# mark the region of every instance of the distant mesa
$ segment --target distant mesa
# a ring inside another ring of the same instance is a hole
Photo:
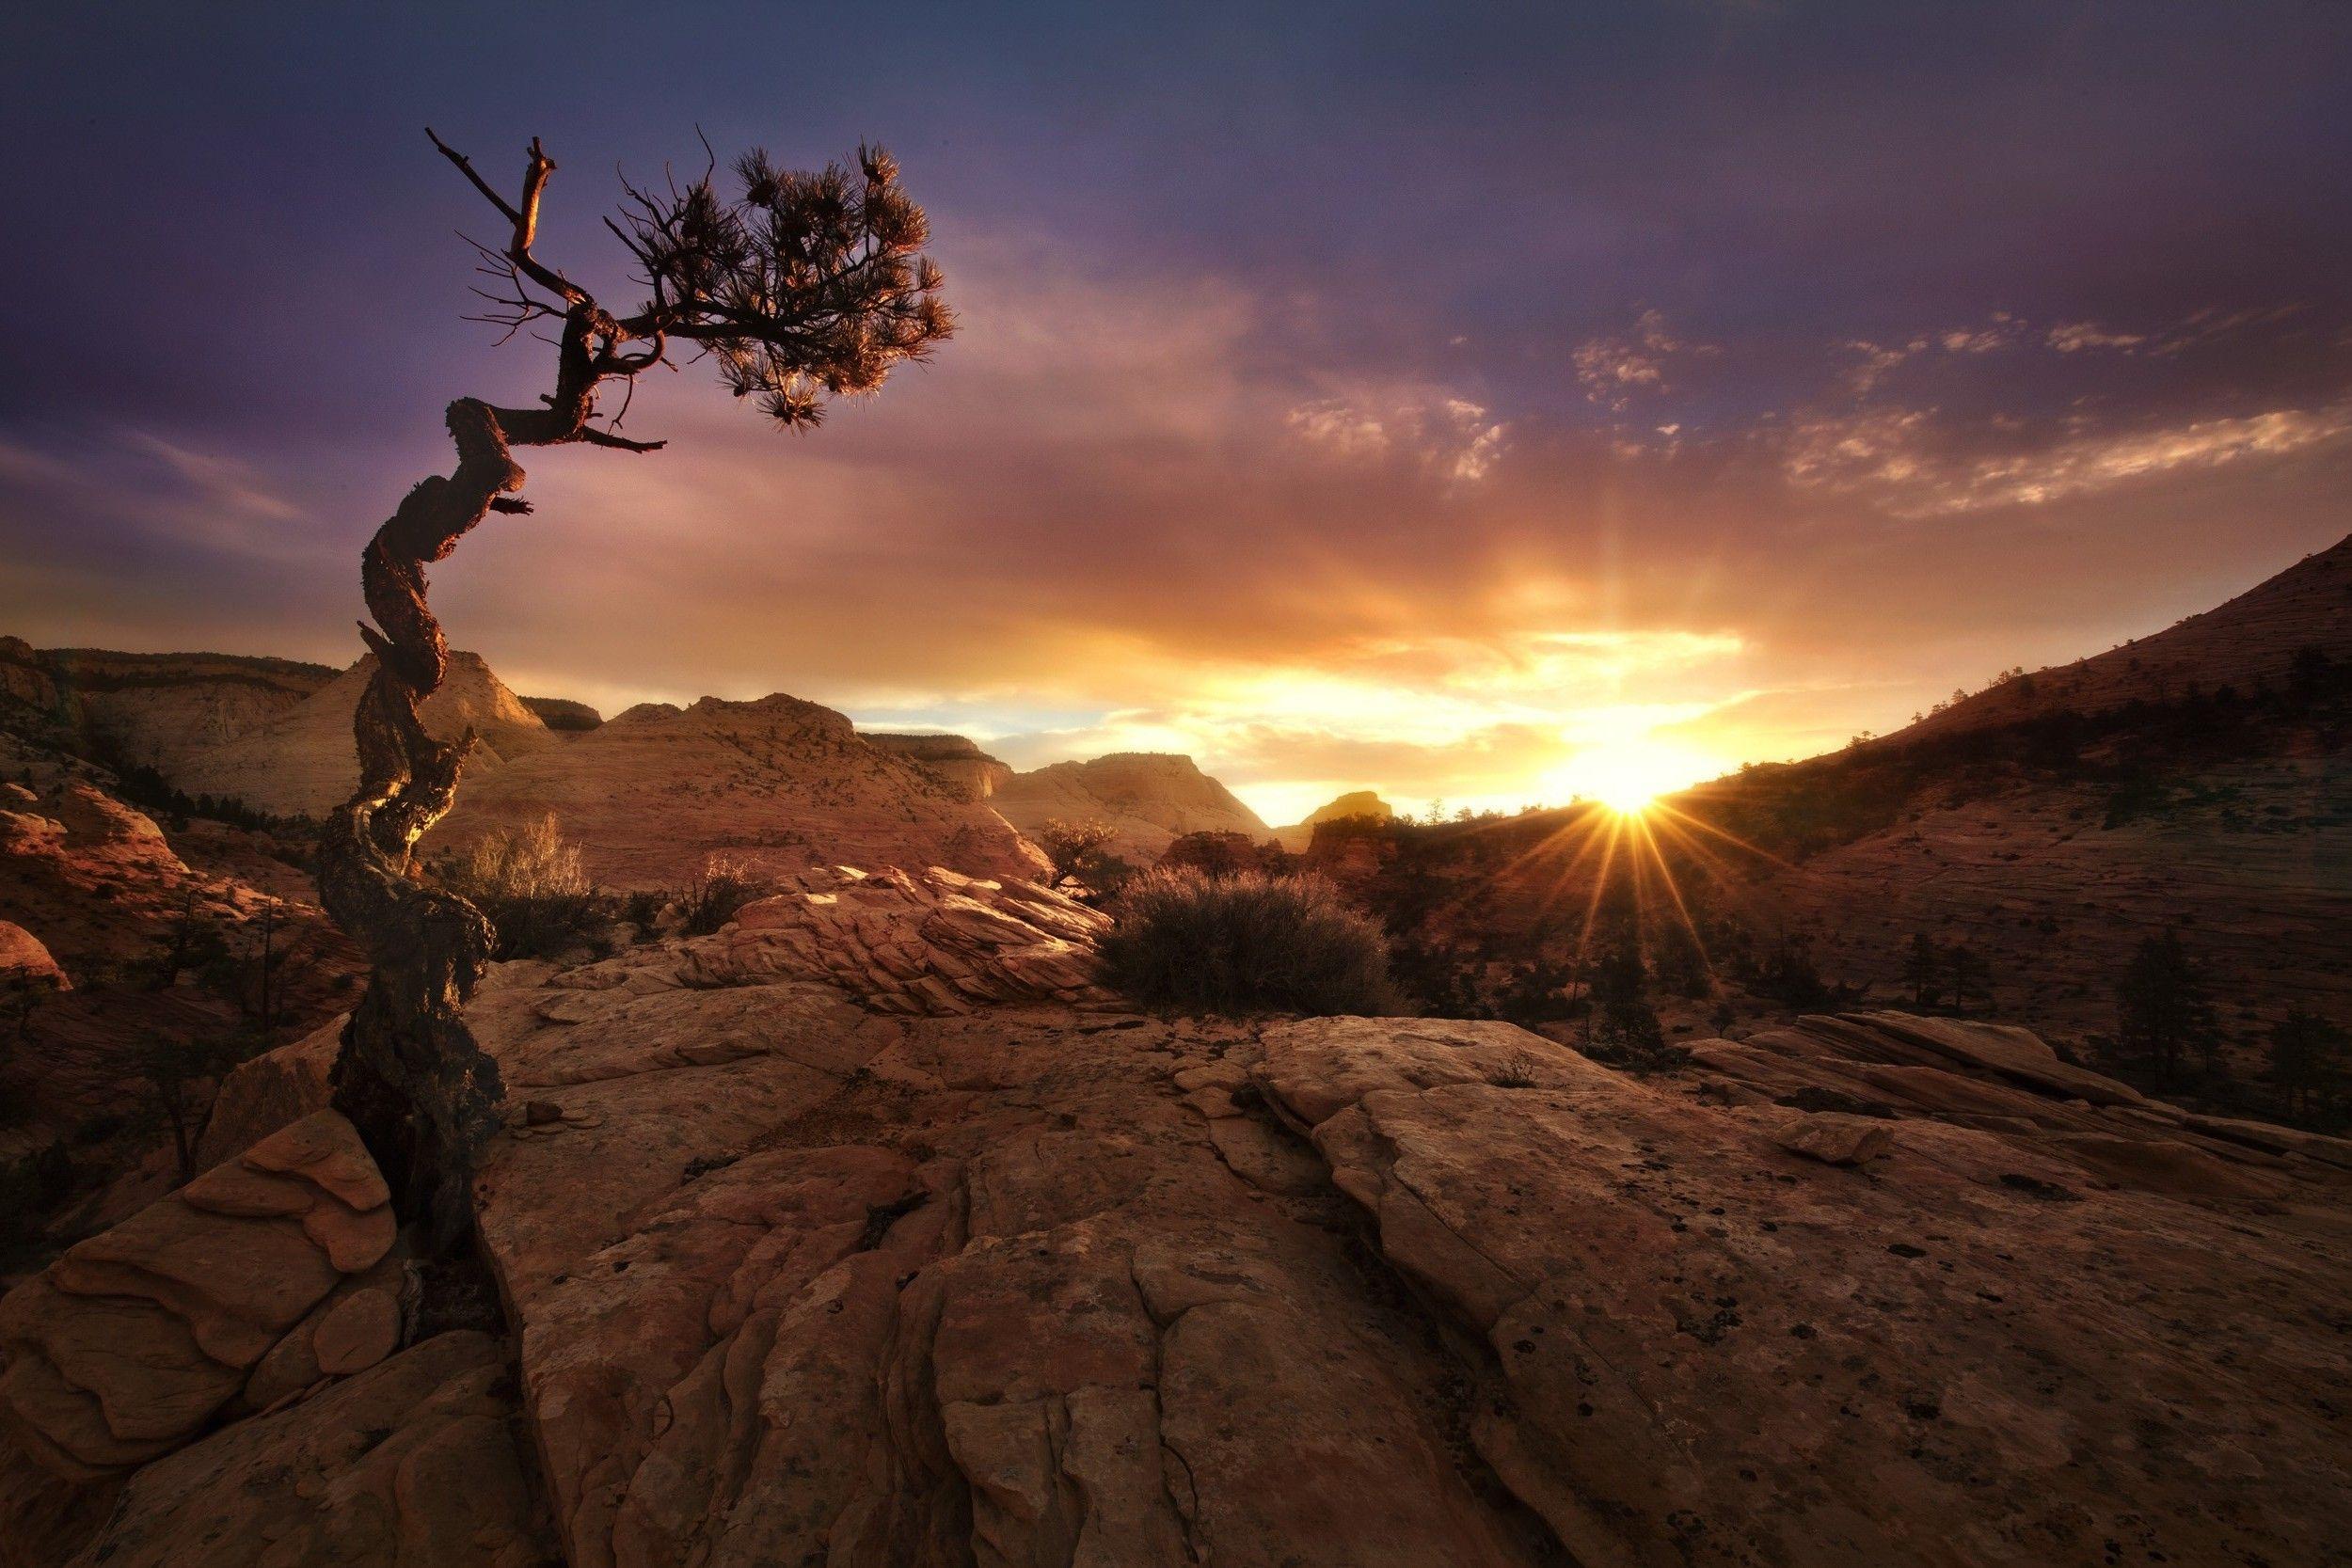
[[[373,670],[373,658],[363,658],[292,706],[218,744],[196,749],[159,768],[185,793],[238,800],[251,809],[274,815],[324,815],[347,798],[358,780],[351,718]],[[454,739],[471,727],[483,741],[468,769],[468,786],[512,759],[558,744],[558,736],[471,652],[452,652],[443,685],[423,706],[424,727],[439,739]]]
[[[1315,826],[1327,822],[1359,819],[1387,821],[1395,818],[1396,813],[1375,790],[1365,789],[1343,794],[1313,812],[1298,823],[1276,830],[1274,835],[1285,849],[1293,853],[1303,853],[1311,842]]]
[[[601,714],[589,705],[568,699],[533,696],[523,696],[518,700],[550,730],[560,733],[584,733],[597,728],[603,721]]]
[[[989,800],[1014,775],[1012,769],[967,737],[951,734],[866,732],[861,737],[870,745],[914,762],[972,801]]]
[[[947,868],[970,876],[1027,878],[1043,873],[1043,859],[999,816],[922,764],[860,737],[846,716],[816,704],[778,693],[749,703],[705,698],[683,709],[668,704],[639,704],[593,730],[522,752],[465,780],[453,813],[424,841],[427,851],[459,847],[494,828],[514,829],[551,811],[598,882],[620,889],[677,887],[698,875],[714,853],[771,875],[796,873],[813,864]]]
[[[1058,763],[1016,775],[1001,784],[989,802],[1013,826],[1033,836],[1048,820],[1102,820],[1116,832],[1108,851],[1139,865],[1152,865],[1182,835],[1204,832],[1246,833],[1259,842],[1272,835],[1265,823],[1219,782],[1200,770],[1190,757],[1172,753],[1123,752],[1089,760]]]
[[[31,707],[97,750],[129,764],[172,772],[192,753],[246,734],[296,705],[333,681],[337,672],[324,665],[270,657],[201,653],[140,654],[85,648],[36,650],[17,638],[0,639],[0,695]]]

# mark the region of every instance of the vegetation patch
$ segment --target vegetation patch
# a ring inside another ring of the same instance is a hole
[[[1378,1014],[1393,1009],[1386,943],[1376,925],[1347,903],[1332,884],[1319,877],[1244,872],[1225,875],[1178,869],[1152,872],[1129,883],[1115,907],[1116,926],[1101,943],[1104,981],[1147,1008],[1176,1013],[1234,1015],[1278,1012],[1315,1015]]]

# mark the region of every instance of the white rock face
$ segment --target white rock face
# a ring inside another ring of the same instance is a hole
[[[171,772],[172,782],[188,794],[232,798],[251,808],[278,815],[322,815],[347,798],[358,779],[351,718],[374,667],[372,659],[362,659],[320,689],[270,720],[220,744],[195,750]],[[516,758],[562,742],[497,676],[476,654],[453,652],[443,685],[423,706],[424,726],[438,738],[453,739],[471,727],[484,742],[469,768],[469,785]]]

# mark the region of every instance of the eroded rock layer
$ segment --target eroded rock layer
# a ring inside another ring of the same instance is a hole
[[[466,778],[455,810],[425,841],[431,850],[461,847],[489,829],[518,827],[552,812],[597,881],[616,888],[677,888],[704,873],[714,857],[755,874],[788,875],[817,864],[943,866],[976,876],[1037,875],[1045,863],[999,816],[907,759],[864,742],[845,716],[816,704],[777,694],[746,704],[706,698],[686,708],[644,704],[564,742]]]
[[[511,1413],[564,1560],[578,1565],[959,1564],[1636,1565],[2325,1563],[2352,1526],[2342,1467],[2352,1393],[2340,1307],[2352,1269],[2352,1146],[2184,1114],[2063,1060],[2029,1030],[1887,1013],[1842,1014],[1694,1047],[1689,1069],[1636,1080],[1508,1024],[1392,1019],[1181,1023],[1119,1012],[1080,978],[1098,916],[1034,887],[833,870],[765,903],[716,936],[644,944],[590,967],[497,965],[467,1015],[512,1097],[475,1190],[483,1243],[516,1334],[518,1400],[506,1405],[486,1350],[448,1335],[334,1382],[389,1346],[353,1276],[290,1259],[285,1301],[228,1315],[230,1333],[198,1422],[231,1422],[141,1469],[91,1466],[119,1503],[82,1560],[518,1564],[538,1540],[501,1435]],[[221,1099],[254,1132],[318,1092],[314,1042],[246,1067]],[[23,1497],[24,1466],[0,1465],[0,1499],[24,1528],[77,1517],[75,1496]],[[199,1196],[282,1174],[275,1148],[312,1117],[231,1158]],[[408,1485],[481,1465],[480,1497]],[[287,1227],[258,1190],[239,1224]]]

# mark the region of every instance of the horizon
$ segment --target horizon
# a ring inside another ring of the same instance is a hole
[[[1720,772],[1683,780],[1677,772],[1662,784],[1636,772],[1629,786],[1621,774],[1613,793],[1609,779],[1565,780],[1566,793],[1554,790],[1514,801],[1503,798],[1456,800],[1441,796],[1411,796],[1371,782],[1331,789],[1324,783],[1238,787],[1218,779],[1271,829],[1295,825],[1344,794],[1367,791],[1376,794],[1402,817],[1438,816],[1450,810],[1509,815],[1584,804],[1613,804],[1613,796],[1627,801],[1666,795],[1721,780],[1751,766],[1794,763],[1841,749],[1831,746],[1819,752],[1783,757],[1743,757]],[[491,673],[521,701],[552,699],[587,702],[604,722],[641,704],[683,708],[704,699],[744,704],[773,696],[802,697],[779,689],[738,693],[699,692],[689,695],[640,694],[609,705],[584,698],[562,681],[541,687],[516,684],[491,665]],[[991,754],[996,737],[967,731],[911,724],[895,728],[887,722],[871,722],[853,712],[845,712],[859,733],[938,736],[973,741]],[[2074,658],[2061,658],[2026,673],[2034,674],[2135,643],[2218,607],[2219,601],[2193,609],[2165,624],[2119,641],[2108,649],[2090,649]],[[158,648],[89,650],[181,657],[290,657],[284,655],[226,648]],[[1118,751],[1043,756],[1012,765],[1025,771],[1062,762],[1079,762],[1122,753]],[[2232,598],[2336,546],[2327,546],[2296,558],[2231,594]],[[300,662],[346,671],[358,662],[296,659]],[[1189,752],[1123,749],[1126,753],[1178,755],[1199,763]],[[474,654],[476,650],[453,648],[453,654]],[[48,651],[76,651],[62,644]],[[2336,544],[2352,543],[2352,533]]]
[[[455,646],[479,652],[512,688],[598,705],[789,691],[877,728],[964,734],[1020,768],[1125,750],[1184,752],[1278,826],[1354,787],[1408,807],[1516,808],[1633,757],[1672,784],[1835,748],[2012,665],[2065,664],[2212,607],[2342,537],[2352,420],[2352,193],[2304,173],[2352,155],[2352,129],[2329,105],[2352,24],[2312,8],[2004,7],[1890,25],[1867,8],[1688,4],[1448,21],[1429,8],[1069,17],[1044,6],[993,19],[911,10],[882,71],[855,17],[682,15],[678,49],[711,62],[690,79],[626,85],[599,41],[624,16],[591,8],[556,35],[498,17],[451,49],[436,18],[318,17],[293,8],[9,18],[8,159],[48,203],[1,240],[23,372],[0,395],[0,629],[40,644],[265,653],[342,666],[358,656],[350,559],[411,483],[447,465],[438,417],[449,398],[538,383],[546,356],[464,321],[480,204],[424,140],[429,123],[501,182],[533,134],[557,158],[543,249],[584,277],[617,278],[612,175],[763,142],[799,166],[883,141],[928,208],[961,334],[805,438],[756,430],[696,370],[649,385],[628,427],[667,451],[534,453],[535,517],[493,519],[434,584]],[[501,58],[495,96],[469,62]]]

